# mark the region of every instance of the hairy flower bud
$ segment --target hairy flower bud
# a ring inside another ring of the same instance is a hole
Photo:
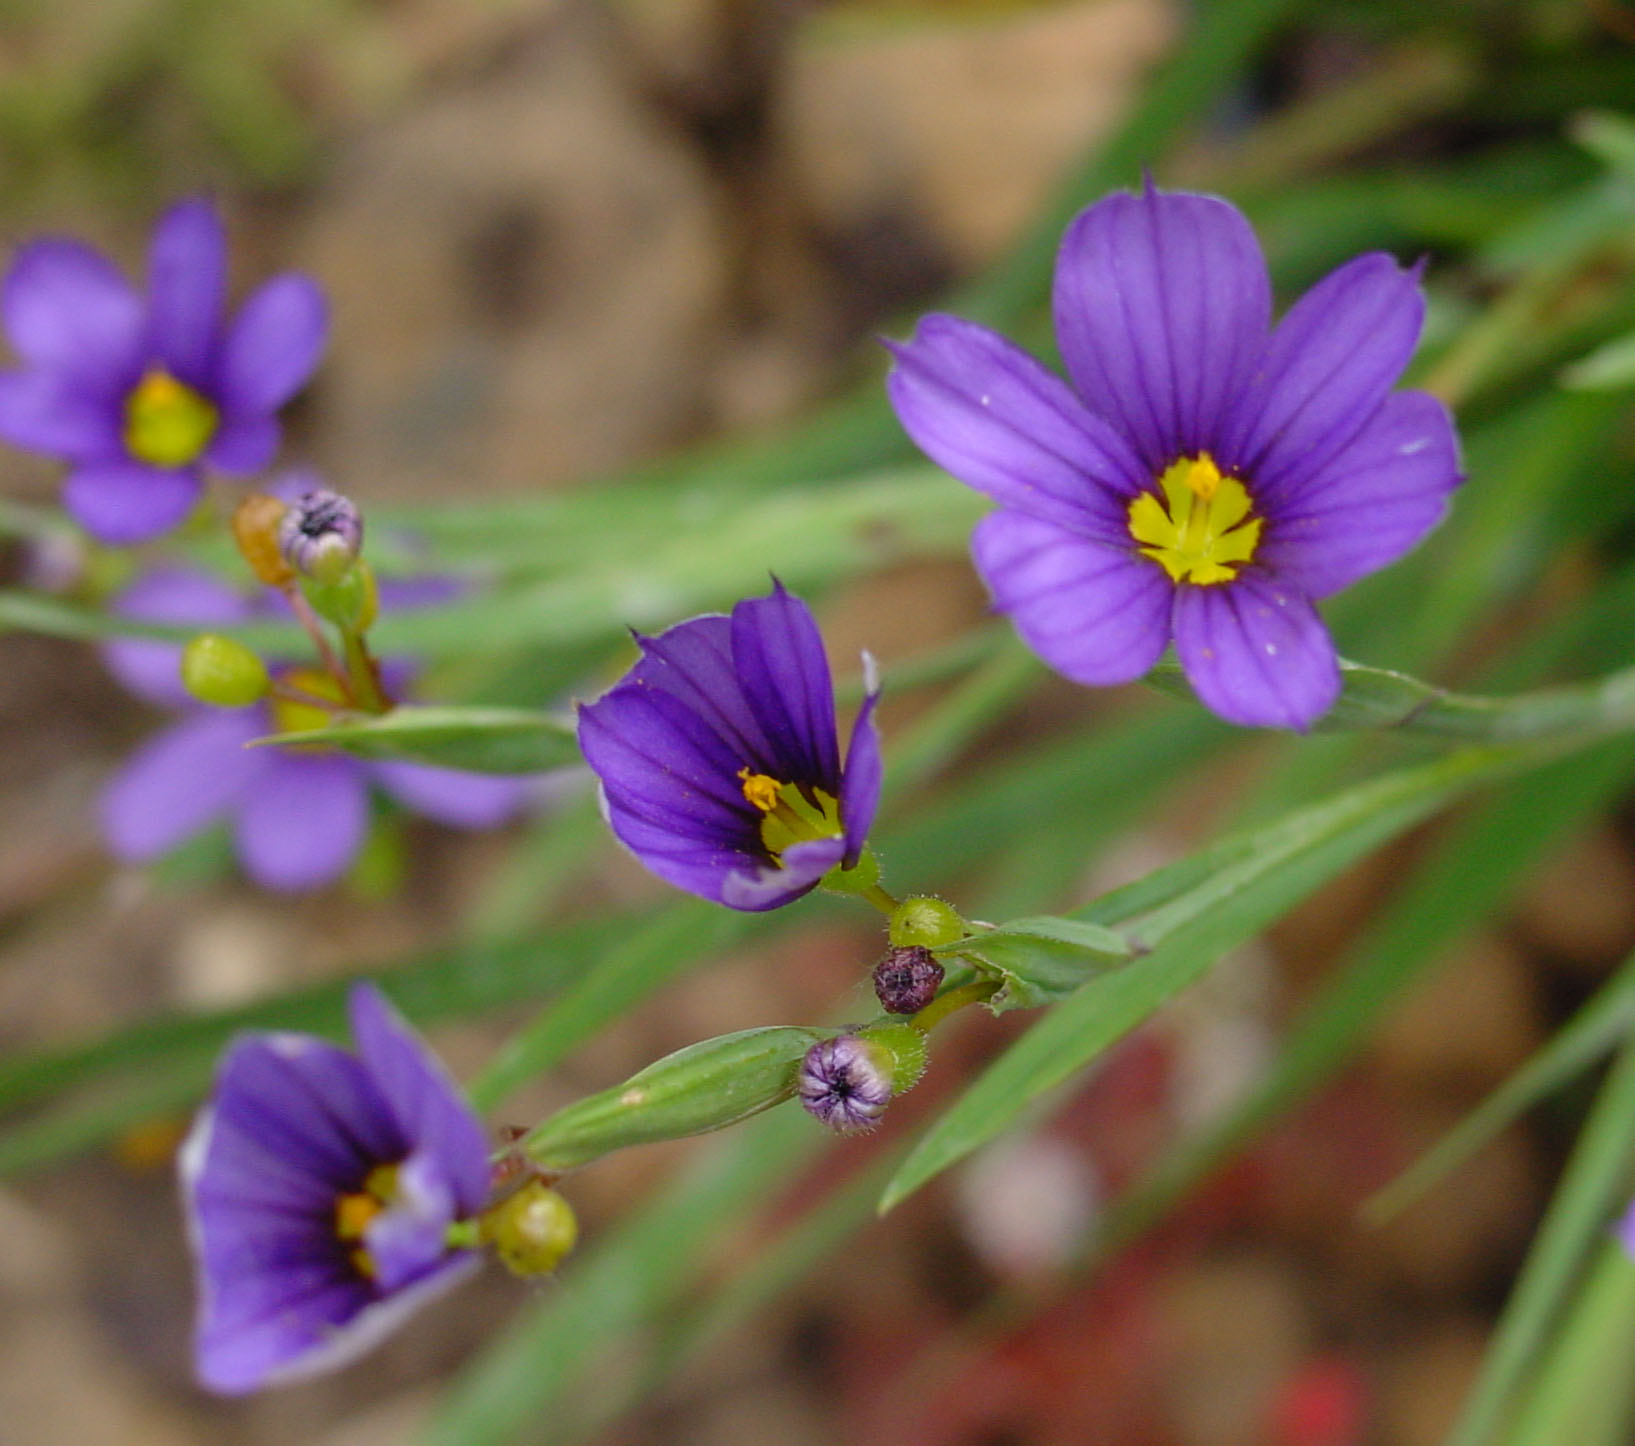
[[[307,492],[285,512],[278,526],[278,551],[288,567],[303,577],[325,585],[338,583],[351,569],[361,550],[363,538],[363,521],[358,509],[348,498],[332,491],[321,489]]]
[[[854,1034],[845,1034],[814,1044],[804,1056],[797,1078],[797,1093],[803,1107],[828,1128],[840,1134],[864,1133],[875,1128],[893,1094],[893,1060],[889,1051]]]
[[[495,1204],[480,1219],[480,1238],[491,1246],[507,1269],[520,1277],[536,1277],[550,1274],[577,1243],[578,1227],[574,1212],[564,1197],[538,1179],[530,1181]]]
[[[270,676],[263,660],[249,648],[233,639],[218,634],[202,634],[192,639],[186,646],[181,659],[182,684],[195,699],[213,706],[232,708],[246,707],[265,698],[270,686]]]
[[[294,574],[280,552],[278,534],[288,508],[282,500],[266,494],[250,493],[239,503],[232,516],[231,526],[237,547],[259,580],[268,586],[283,587],[292,581]]]
[[[944,969],[925,946],[891,947],[875,967],[873,981],[876,994],[883,1009],[890,1014],[911,1015],[926,1007],[932,1001],[944,977]]]
[[[351,632],[362,633],[372,625],[379,612],[378,588],[372,570],[366,562],[358,560],[336,581],[330,584],[303,577],[301,584],[302,593],[315,612],[338,627]]]

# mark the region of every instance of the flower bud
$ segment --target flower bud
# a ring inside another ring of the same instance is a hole
[[[270,684],[268,671],[262,659],[249,648],[233,639],[215,634],[203,634],[192,639],[185,647],[181,661],[182,682],[189,694],[200,701],[213,706],[231,708],[246,707],[259,701],[267,694]]]
[[[329,490],[315,490],[306,493],[285,512],[278,526],[277,543],[280,554],[287,566],[305,578],[324,585],[335,584],[347,575],[360,553],[363,539],[363,521],[357,508],[348,498]]]
[[[926,1007],[935,996],[944,976],[944,970],[927,948],[919,945],[890,948],[873,971],[873,984],[882,1008],[889,1014],[911,1015]]]
[[[933,949],[952,943],[967,936],[971,930],[955,908],[939,899],[928,896],[913,896],[905,899],[898,905],[889,922],[889,938],[892,945],[899,947],[917,946]]]
[[[865,1133],[875,1128],[893,1094],[892,1077],[895,1063],[889,1051],[852,1034],[845,1034],[814,1044],[805,1054],[797,1079],[797,1093],[803,1108],[831,1130],[841,1134]]]
[[[237,547],[259,580],[268,586],[283,587],[292,581],[294,574],[279,550],[279,528],[288,509],[283,501],[267,494],[251,493],[240,502],[232,515],[231,526]]]
[[[508,1270],[522,1278],[549,1275],[576,1245],[578,1233],[577,1219],[566,1199],[537,1178],[528,1182],[484,1212],[480,1222],[481,1240],[490,1245]]]

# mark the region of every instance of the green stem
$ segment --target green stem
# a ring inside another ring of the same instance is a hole
[[[923,1009],[909,1019],[908,1024],[923,1033],[928,1033],[950,1015],[970,1005],[980,1003],[988,999],[1001,987],[1002,981],[996,978],[986,977],[944,992]]]
[[[888,919],[894,915],[899,905],[898,901],[878,883],[862,891],[860,895],[871,903],[885,915]]]
[[[381,686],[377,667],[360,632],[345,627],[341,631],[345,660],[345,678],[359,708],[374,714],[383,714],[391,710],[392,702],[385,694]]]

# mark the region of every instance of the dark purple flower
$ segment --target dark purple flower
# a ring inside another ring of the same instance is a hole
[[[813,1045],[804,1057],[797,1076],[796,1093],[803,1107],[829,1128],[841,1134],[864,1133],[876,1127],[893,1095],[892,1061],[888,1053],[853,1034],[845,1034]]]
[[[655,637],[637,637],[643,657],[618,685],[579,713],[579,739],[585,758],[601,780],[609,823],[618,837],[650,870],[677,887],[740,910],[759,911],[783,905],[811,890],[837,864],[849,870],[859,862],[878,801],[883,767],[873,714],[878,692],[871,686],[853,730],[844,768],[838,751],[833,686],[820,634],[808,607],[779,584],[770,597],[738,602],[730,616],[711,614],[688,620]]]
[[[0,289],[0,319],[24,367],[0,374],[0,436],[17,446],[60,458],[71,466],[64,493],[65,506],[92,535],[109,544],[132,544],[156,536],[183,521],[201,493],[205,464],[236,475],[256,472],[271,463],[281,436],[276,414],[305,384],[316,366],[327,336],[327,304],[316,282],[294,273],[274,277],[251,294],[231,320],[226,313],[226,246],[224,228],[211,200],[197,197],[175,205],[160,219],[152,240],[147,295],[140,295],[106,258],[78,240],[44,237],[19,250]]]
[[[1415,349],[1424,310],[1418,275],[1380,252],[1361,256],[1321,280],[1271,330],[1269,276],[1245,217],[1221,198],[1148,189],[1142,195],[1116,194],[1085,210],[1066,231],[1055,273],[1054,320],[1071,387],[996,333],[949,316],[926,317],[910,342],[896,346],[888,393],[906,430],[933,460],[1001,505],[975,532],[974,559],[995,600],[1034,651],[1065,676],[1093,686],[1129,682],[1151,669],[1172,637],[1188,680],[1208,707],[1236,724],[1306,728],[1333,704],[1341,684],[1335,650],[1314,603],[1403,555],[1438,522],[1460,477],[1457,442],[1447,410],[1428,393],[1390,390]]]
[[[362,549],[363,519],[357,507],[348,498],[324,488],[304,492],[286,511],[278,529],[278,550],[289,567],[298,574],[324,582],[337,582],[351,567]]]
[[[327,723],[324,714],[275,701],[224,711],[198,705],[181,689],[179,645],[130,639],[106,645],[104,657],[129,690],[162,707],[187,709],[186,717],[141,746],[106,788],[100,805],[104,836],[116,857],[130,863],[151,862],[221,819],[232,818],[238,856],[252,879],[270,890],[297,891],[320,887],[343,876],[365,841],[370,819],[369,787],[376,784],[410,811],[457,828],[495,828],[524,807],[534,779],[480,774],[407,762],[367,760],[338,752],[246,746],[253,738]],[[252,605],[220,582],[197,573],[176,569],[151,572],[117,599],[116,611],[146,621],[208,626],[243,620]],[[274,669],[323,696],[329,680],[311,670]]]
[[[489,1154],[484,1129],[434,1055],[370,984],[359,984],[349,998],[356,1054],[306,1034],[276,1033],[244,1035],[232,1045],[220,1067],[212,1099],[197,1120],[180,1155],[180,1177],[198,1275],[200,1301],[195,1343],[197,1377],[210,1390],[235,1395],[340,1367],[372,1347],[415,1309],[474,1271],[481,1259],[472,1249],[450,1245],[449,1227],[481,1212],[489,1195]]]

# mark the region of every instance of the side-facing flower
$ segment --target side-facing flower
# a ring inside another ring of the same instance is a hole
[[[882,770],[878,735],[872,720],[878,691],[871,685],[854,727],[843,767],[838,749],[833,686],[819,631],[808,607],[778,584],[769,597],[738,602],[730,616],[711,614],[688,620],[655,637],[636,637],[643,657],[618,685],[579,712],[579,740],[586,760],[600,779],[610,824],[618,838],[655,874],[682,889],[737,909],[757,912],[781,906],[812,890],[832,868],[853,869],[860,860],[878,802]]]
[[[419,1306],[477,1269],[480,1257],[452,1227],[475,1219],[488,1200],[490,1176],[485,1130],[435,1057],[370,984],[362,984],[350,996],[350,1016],[356,1054],[309,1035],[282,1033],[245,1035],[233,1044],[221,1065],[212,1098],[196,1122],[180,1155],[180,1177],[200,1287],[195,1352],[199,1381],[216,1392],[237,1394],[335,1369],[369,1349]]]
[[[213,202],[199,197],[174,205],[159,221],[152,240],[146,295],[136,291],[107,259],[79,240],[42,237],[20,248],[0,287],[0,320],[24,367],[0,374],[0,436],[14,445],[62,459],[71,467],[64,494],[65,506],[89,532],[103,542],[128,545],[156,536],[183,521],[201,493],[205,465],[233,474],[255,473],[272,461],[281,437],[277,413],[309,380],[327,339],[327,306],[318,284],[301,274],[282,274],[261,285],[230,320],[226,311],[227,255],[224,229]]]
[[[1129,682],[1151,669],[1172,637],[1186,677],[1208,707],[1236,724],[1306,728],[1332,706],[1340,686],[1337,655],[1314,603],[1397,559],[1437,524],[1460,477],[1457,442],[1446,408],[1424,391],[1391,391],[1416,346],[1424,311],[1418,276],[1381,252],[1358,257],[1319,282],[1271,329],[1269,276],[1257,242],[1241,212],[1217,197],[1147,188],[1142,195],[1118,193],[1086,209],[1068,228],[1058,257],[1052,310],[1071,387],[1001,336],[952,316],[928,316],[895,355],[888,391],[902,424],[930,458],[1001,505],[973,537],[974,559],[995,601],[1034,651],[1064,676],[1093,686]]]
[[[181,646],[157,641],[127,640],[106,645],[104,658],[126,688],[159,707],[185,710],[183,718],[142,745],[106,788],[100,805],[103,833],[114,856],[131,864],[150,862],[222,819],[231,819],[237,853],[248,874],[263,887],[286,892],[318,888],[342,877],[363,845],[371,819],[370,789],[376,785],[409,811],[453,827],[482,830],[500,825],[525,807],[534,779],[480,774],[401,761],[367,760],[337,751],[247,745],[270,734],[322,726],[330,720],[320,709],[276,699],[241,708],[208,708],[191,699],[181,685]],[[242,621],[254,610],[247,600],[207,574],[166,568],[150,573],[126,590],[113,604],[118,613],[145,621],[210,627]],[[332,697],[333,683],[316,669],[274,668],[275,676],[320,697]]]

